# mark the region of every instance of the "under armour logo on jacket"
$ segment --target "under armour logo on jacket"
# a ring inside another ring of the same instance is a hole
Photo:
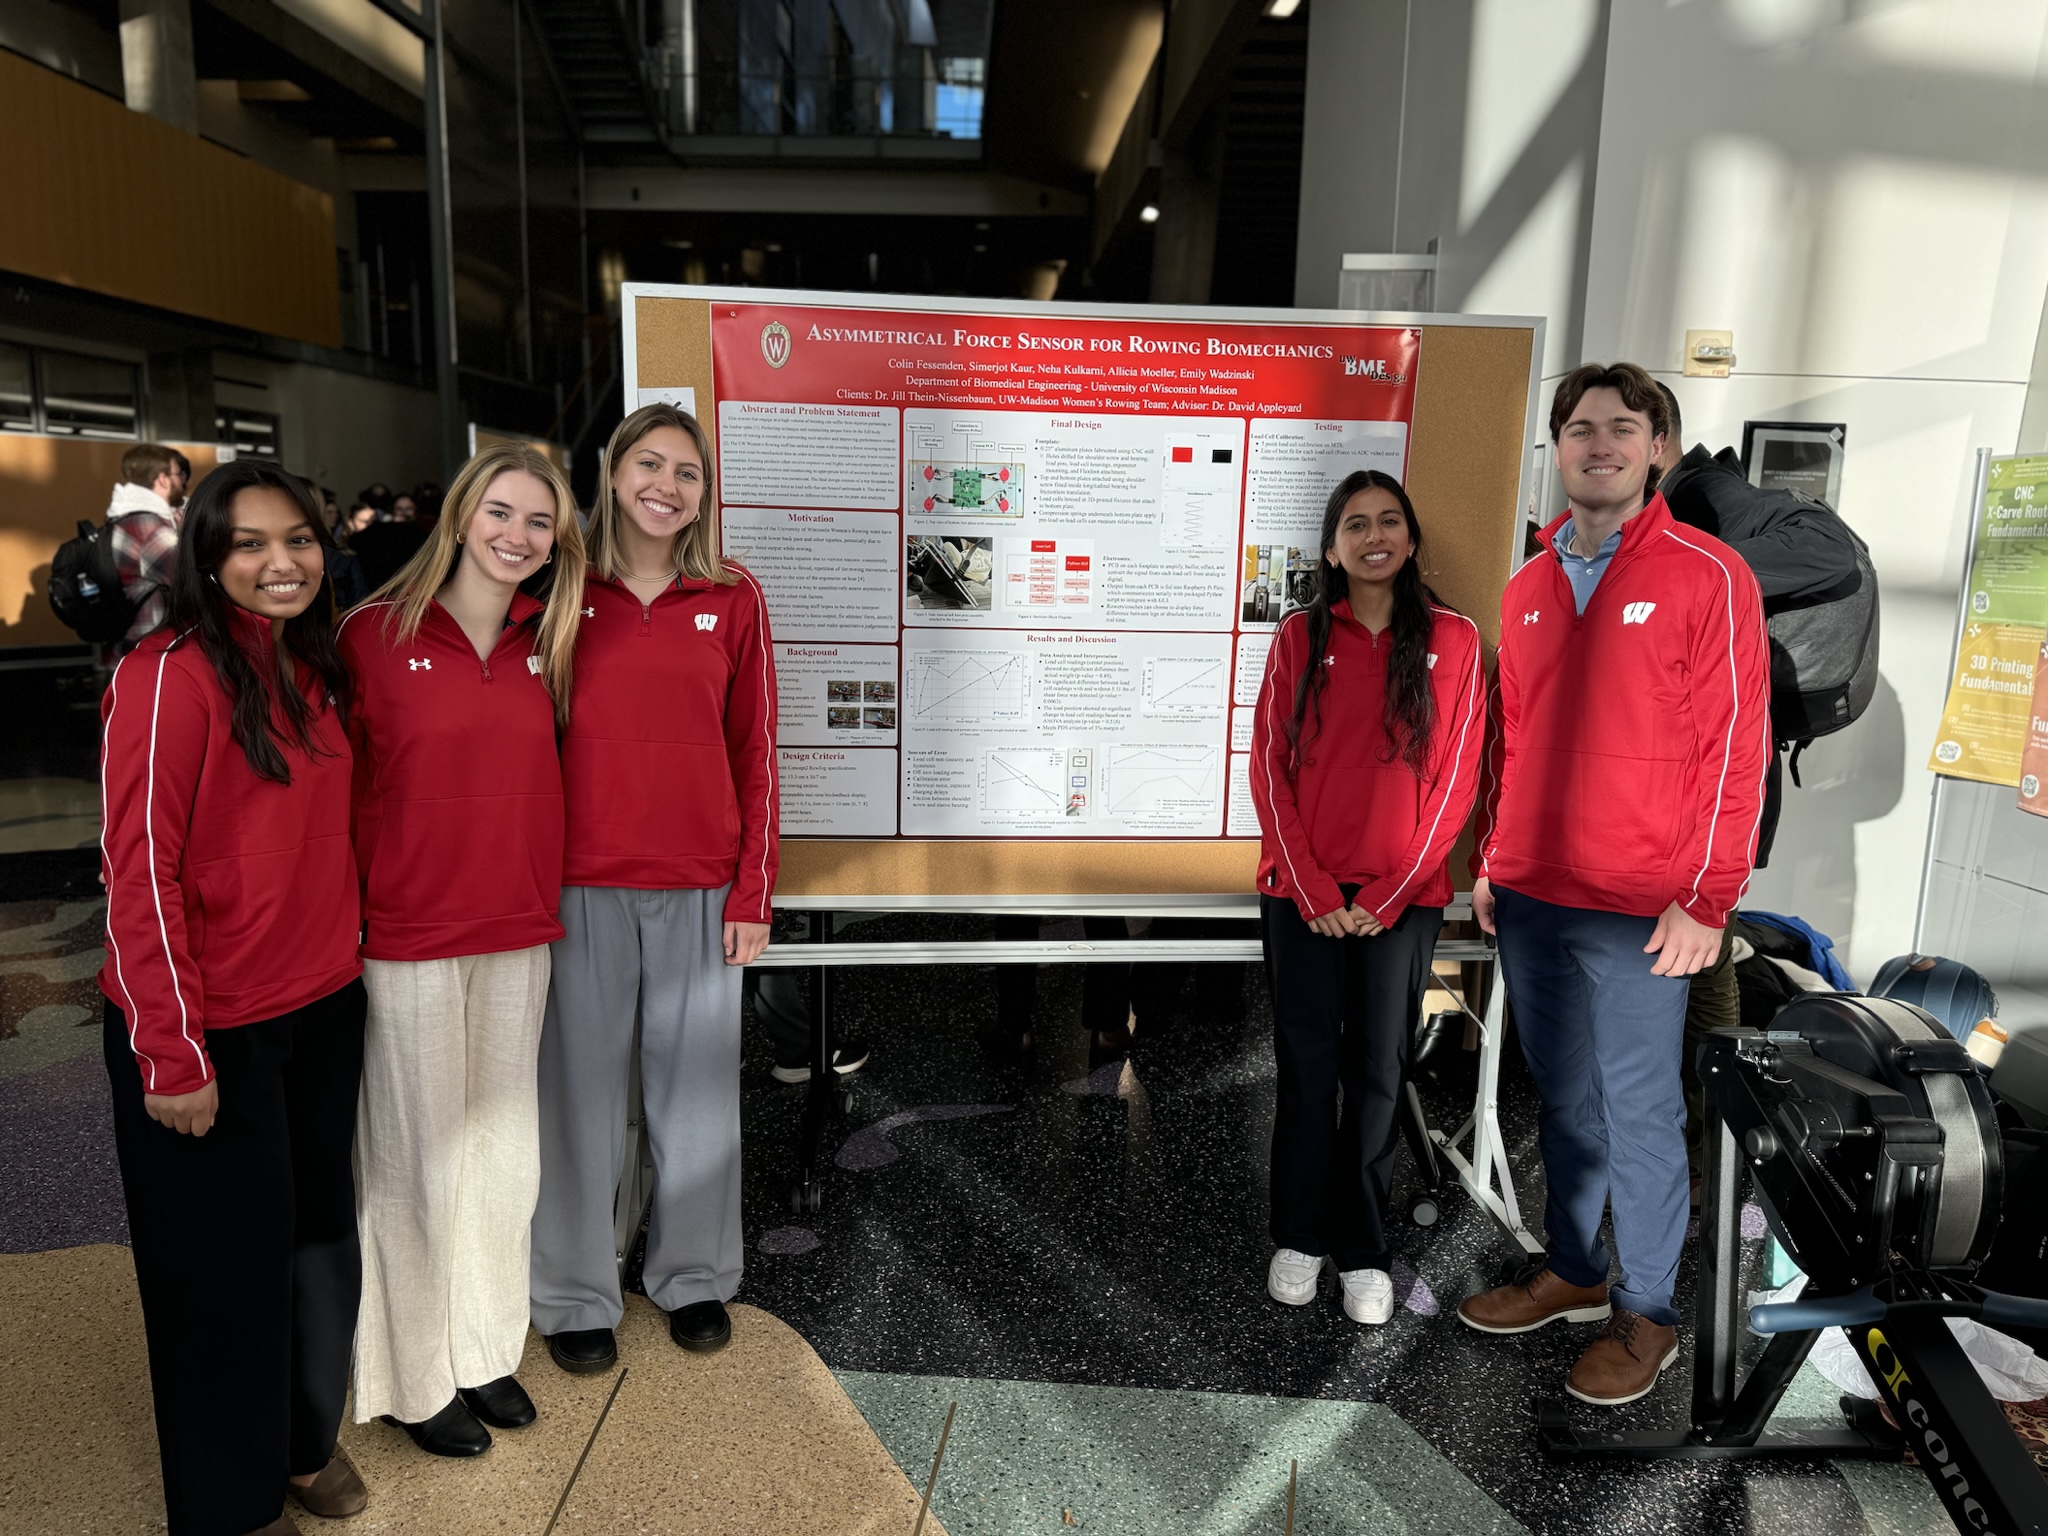
[[[1540,611],[1528,611],[1522,617],[1522,621],[1525,626],[1537,622],[1540,618]]]
[[[538,675],[541,671],[541,661],[538,656],[530,655],[527,659],[527,669],[529,673]]]
[[[713,631],[717,622],[717,614],[697,614],[695,618],[696,628],[700,631]]]
[[[587,606],[582,609],[582,616],[585,618],[594,618],[595,614],[594,606]]]
[[[414,671],[423,670],[431,670],[432,663],[431,659],[415,658],[408,658],[409,669]]]
[[[1644,624],[1657,605],[1653,602],[1632,602],[1625,605],[1623,611],[1623,624]]]

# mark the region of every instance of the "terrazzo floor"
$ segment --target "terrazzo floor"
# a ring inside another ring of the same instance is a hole
[[[1932,1536],[1949,1528],[1916,1472],[1878,1464],[1550,1463],[1537,1453],[1529,1409],[1533,1394],[1553,1391],[1590,1330],[1553,1328],[1517,1341],[1480,1338],[1446,1314],[1506,1256],[1492,1223],[1455,1195],[1435,1229],[1401,1228],[1396,1318],[1379,1330],[1348,1323],[1328,1284],[1314,1306],[1284,1309],[1265,1299],[1265,1172],[1273,1074],[1262,981],[1243,967],[1206,967],[1138,1000],[1142,1031],[1128,1065],[1088,1061],[1075,968],[1041,972],[1037,1053],[1018,1065],[989,1057],[973,1030],[995,1013],[990,971],[967,967],[848,973],[837,991],[840,1028],[875,1047],[847,1120],[830,1128],[824,1210],[798,1217],[787,1206],[799,1092],[772,1082],[768,1044],[750,1024],[743,1084],[748,1273],[739,1298],[815,1352],[902,1470],[893,1490],[922,1491],[948,1402],[959,1405],[934,1507],[953,1532],[1282,1530],[1289,1460],[1299,1463],[1296,1531],[1764,1532]],[[0,1254],[125,1242],[96,1027],[97,904],[44,902],[0,904]],[[619,1530],[731,1530],[646,1448],[678,1434],[682,1404],[648,1399],[648,1437],[587,1468],[619,1503]],[[829,1397],[791,1398],[731,1453],[767,1480],[802,1477]],[[432,1520],[387,1529],[543,1531],[511,1501],[480,1494],[473,1508],[438,1502]],[[1540,1209],[1527,1090],[1512,1071],[1504,1085],[1506,1130],[1526,1202]],[[864,939],[986,934],[985,919],[894,918],[860,925]],[[1681,1368],[1657,1394],[1608,1418],[1645,1426],[1682,1420],[1687,1384]],[[1779,1417],[1832,1417],[1835,1392],[1808,1371]],[[854,1530],[824,1504],[788,1511],[780,1530]],[[1470,1104],[1455,1082],[1424,1091],[1441,1124]],[[133,1294],[110,1284],[95,1293],[113,1328]],[[401,1456],[407,1486],[442,1475],[441,1465]],[[32,1529],[13,1518],[9,1482],[0,1477],[0,1530]],[[568,1381],[532,1355],[531,1384]]]

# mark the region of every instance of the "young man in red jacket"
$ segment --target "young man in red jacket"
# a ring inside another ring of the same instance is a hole
[[[1677,1354],[1672,1289],[1689,1213],[1679,1056],[1690,977],[1711,962],[1750,874],[1770,742],[1767,643],[1757,582],[1727,545],[1675,523],[1649,477],[1669,426],[1664,396],[1641,368],[1586,365],[1565,376],[1554,396],[1550,425],[1569,510],[1542,532],[1544,549],[1511,578],[1503,599],[1497,694],[1498,728],[1475,860],[1474,914],[1499,940],[1506,985],[1541,1106],[1539,1136],[1548,1185],[1548,1261],[1533,1279],[1468,1298],[1458,1312],[1470,1327],[1490,1333],[1522,1333],[1559,1319],[1607,1323],[1570,1372],[1566,1390],[1583,1401],[1616,1405],[1645,1395]],[[1621,1276],[1610,1292],[1601,1218],[1610,1203]]]

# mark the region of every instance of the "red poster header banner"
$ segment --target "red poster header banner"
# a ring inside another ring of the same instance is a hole
[[[966,315],[788,305],[712,304],[712,340],[717,392],[722,399],[935,407],[1408,421],[1412,416],[1420,332],[1413,328]]]

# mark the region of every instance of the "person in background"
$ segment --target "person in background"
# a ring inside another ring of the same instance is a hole
[[[437,482],[427,480],[416,483],[411,494],[415,507],[416,520],[432,525],[441,515],[445,492]]]
[[[371,523],[350,535],[349,547],[360,563],[364,587],[370,591],[382,590],[425,545],[430,529],[411,516],[401,519],[398,515],[398,500],[382,482],[364,488],[358,501],[377,510]]]
[[[104,1052],[145,1333],[170,1536],[290,1536],[299,1529],[282,1507],[287,1490],[311,1513],[342,1517],[363,1509],[368,1495],[337,1441],[361,1285],[351,1161],[364,1036],[356,871],[349,836],[349,676],[335,648],[323,567],[328,534],[299,481],[268,461],[242,458],[213,470],[193,497],[171,584],[168,621],[121,660],[103,697],[103,874],[107,890]]]
[[[340,540],[331,507],[322,504],[322,491],[314,482],[304,477],[298,477],[309,499],[322,508],[322,522],[331,535],[336,535],[327,553],[327,567],[337,614],[352,608],[369,594],[363,579],[359,560]]]
[[[346,515],[344,524],[340,532],[343,537],[352,538],[375,523],[377,515],[376,509],[367,503],[357,502],[351,506]]]
[[[1547,550],[1514,573],[1503,596],[1493,763],[1474,861],[1474,915],[1498,937],[1503,975],[1540,1103],[1539,1140],[1547,1182],[1547,1262],[1530,1277],[1465,1299],[1458,1316],[1481,1333],[1523,1333],[1559,1320],[1605,1322],[1566,1378],[1570,1395],[1602,1406],[1647,1395],[1678,1352],[1672,1297],[1689,1214],[1679,1059],[1690,978],[1713,960],[1750,875],[1770,740],[1767,643],[1757,582],[1725,543],[1676,524],[1649,479],[1670,432],[1665,396],[1639,366],[1587,364],[1567,374],[1555,390],[1549,424],[1569,509],[1542,532]],[[1621,1278],[1610,1292],[1602,1226],[1609,1204]]]
[[[404,492],[397,492],[393,498],[390,516],[391,521],[399,523],[412,523],[418,519],[418,506],[411,494]]]
[[[582,539],[572,492],[553,464],[525,446],[501,445],[477,454],[455,478],[452,516],[389,586],[342,623],[339,647],[354,680],[355,838],[364,891],[364,977],[369,1003],[357,1156],[364,1289],[355,1360],[354,1415],[397,1423],[429,1454],[469,1457],[491,1446],[490,1428],[523,1428],[537,1413],[514,1373],[526,1347],[529,1232],[540,1180],[536,1060],[562,881],[563,805],[556,730],[565,723],[584,573]]]
[[[126,597],[139,605],[125,637],[112,648],[116,656],[124,655],[163,622],[177,551],[179,529],[191,474],[191,463],[180,451],[158,444],[138,444],[123,455],[120,482],[115,487],[105,516],[110,548]]]
[[[695,416],[655,403],[625,417],[601,460],[600,499],[587,528],[589,562],[570,716],[561,746],[567,811],[564,886],[540,1059],[541,1192],[533,1229],[531,1316],[559,1366],[574,1373],[606,1369],[617,1357],[613,1331],[624,1312],[613,1235],[613,1204],[622,1168],[630,1061],[637,1027],[646,1128],[656,1170],[643,1282],[680,1348],[714,1351],[732,1336],[725,1304],[739,1287],[743,1261],[740,1155],[741,971],[768,941],[778,856],[775,680],[768,613],[759,583],[720,554],[710,441]]]
[[[1400,481],[1380,471],[1355,471],[1334,487],[1322,521],[1320,577],[1308,607],[1284,619],[1274,637],[1253,725],[1251,788],[1263,840],[1257,878],[1272,999],[1278,1083],[1272,1144],[1270,1296],[1290,1306],[1311,1302],[1326,1263],[1337,1270],[1346,1315],[1362,1324],[1386,1323],[1394,1308],[1390,1200],[1403,1083],[1451,882],[1446,860],[1472,812],[1485,729],[1483,652],[1476,625],[1441,602],[1421,578],[1422,530]]]

